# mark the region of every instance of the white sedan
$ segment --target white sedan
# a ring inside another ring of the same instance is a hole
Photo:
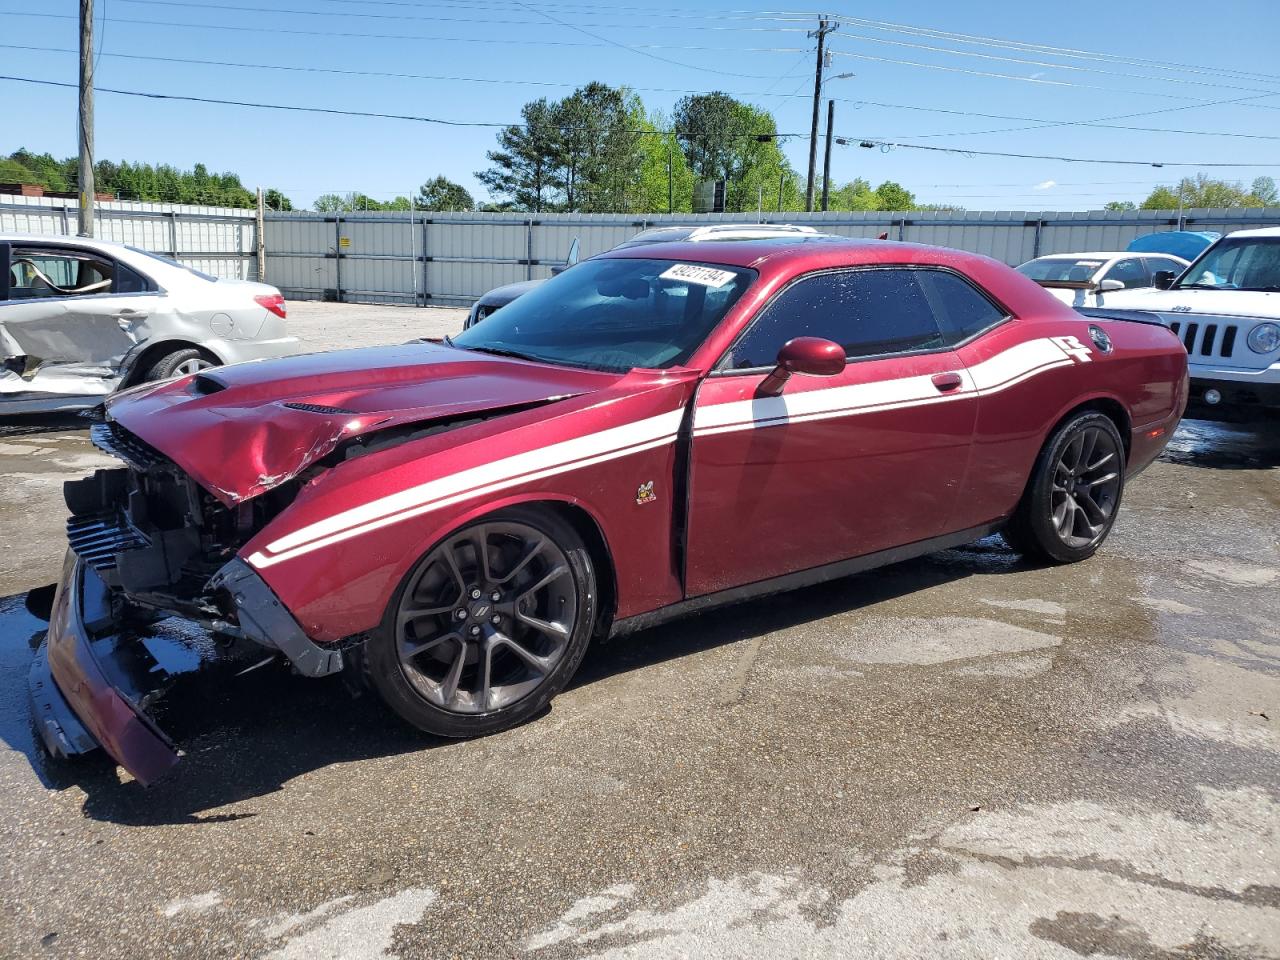
[[[124,245],[87,238],[0,234],[0,414],[71,410],[94,405],[112,391],[147,380],[166,379],[216,365],[297,353],[300,341],[285,334],[286,301],[277,288],[261,283],[212,277],[168,259]]]
[[[1115,252],[1094,252],[1044,256],[1024,263],[1016,268],[1019,272],[1040,284],[1059,300],[1075,307],[1106,306],[1105,293],[1114,291],[1153,287],[1156,273],[1169,271],[1176,277],[1190,264],[1187,260],[1168,254]]]

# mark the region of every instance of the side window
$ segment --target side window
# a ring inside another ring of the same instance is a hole
[[[979,333],[996,325],[1006,319],[1007,314],[971,283],[952,273],[940,270],[919,270],[917,275],[948,344],[953,345],[967,340]]]
[[[115,266],[115,274],[112,292],[117,293],[140,293],[147,292],[149,288],[148,282],[143,276],[124,264],[117,262]]]
[[[782,345],[797,336],[825,337],[844,346],[847,357],[856,358],[940,348],[946,343],[914,269],[861,269],[818,274],[793,283],[770,304],[732,348],[727,358],[727,368],[738,369],[772,366]]]
[[[1148,267],[1153,276],[1156,271],[1167,271],[1171,272],[1176,276],[1182,273],[1185,268],[1182,264],[1169,258],[1147,258]]]
[[[1142,260],[1138,258],[1129,258],[1118,261],[1099,280],[1111,279],[1122,282],[1125,288],[1145,287],[1150,285],[1150,280]]]
[[[55,250],[50,248],[14,246],[11,251],[10,264],[10,299],[26,299],[111,293],[114,272],[113,265],[108,259],[74,251]]]

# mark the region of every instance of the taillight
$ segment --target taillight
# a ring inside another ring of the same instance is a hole
[[[286,304],[284,298],[280,293],[268,295],[258,295],[254,297],[255,302],[269,311],[282,318],[286,318]]]

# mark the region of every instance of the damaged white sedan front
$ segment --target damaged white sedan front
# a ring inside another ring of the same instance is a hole
[[[261,283],[212,277],[173,261],[124,245],[80,237],[0,235],[0,415],[71,410],[97,405],[105,395],[134,384],[193,372],[206,367],[298,352],[299,341],[285,333],[285,300],[276,288]]]

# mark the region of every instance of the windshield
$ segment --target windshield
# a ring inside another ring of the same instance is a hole
[[[1093,275],[1106,261],[1095,258],[1081,258],[1063,257],[1061,258],[1043,258],[1030,261],[1017,267],[1017,271],[1035,281],[1074,282],[1088,282]]]
[[[1179,278],[1174,288],[1205,288],[1274,291],[1280,290],[1280,237],[1245,237],[1238,239],[1225,238],[1216,243]]]
[[[451,341],[455,347],[512,355],[559,364],[620,372],[636,367],[664,368],[685,362],[757,277],[756,271],[744,268],[652,259],[603,259],[584,261],[496,311]]]
[[[218,278],[181,263],[171,258],[146,250],[125,244],[125,248],[135,253],[146,256],[151,259],[159,261],[165,265],[183,270],[207,281],[216,282]]]

